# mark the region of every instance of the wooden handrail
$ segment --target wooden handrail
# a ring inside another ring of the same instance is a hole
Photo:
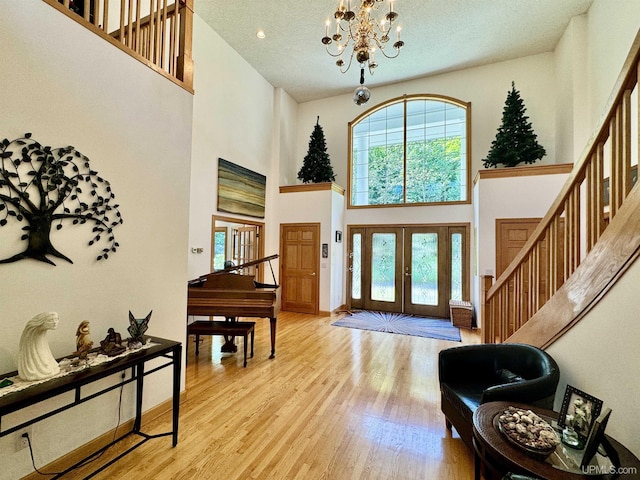
[[[573,274],[598,241],[627,198],[637,179],[637,165],[631,165],[632,153],[632,129],[631,125],[632,93],[638,86],[638,70],[640,66],[640,31],[634,41],[599,124],[555,201],[521,250],[486,294],[485,317],[483,321],[483,342],[498,343],[506,340],[533,317]]]
[[[192,57],[193,17],[193,0],[42,0],[164,76],[193,93],[193,62]],[[109,33],[110,25],[117,24],[117,28]]]

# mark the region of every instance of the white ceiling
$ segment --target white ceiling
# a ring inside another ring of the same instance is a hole
[[[365,84],[370,87],[506,60],[553,50],[572,17],[586,12],[594,0],[395,0],[395,9],[399,14],[398,24],[402,26],[402,35],[405,45],[398,59],[387,59],[376,55],[379,65],[373,77],[366,73]],[[339,0],[195,0],[195,12],[268,81],[275,87],[281,87],[299,103],[350,92],[359,84],[359,67],[354,63],[346,74],[342,74],[320,41],[325,32],[325,21],[332,17]],[[265,30],[266,38],[261,40],[255,36],[259,29]]]

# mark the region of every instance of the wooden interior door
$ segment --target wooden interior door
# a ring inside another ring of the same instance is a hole
[[[257,232],[258,230],[256,226],[244,226],[242,227],[238,227],[234,232],[235,242],[234,257],[238,265],[252,261],[257,259]],[[247,275],[256,275],[256,266],[251,266],[244,269],[240,273]]]
[[[281,273],[280,277],[281,293],[281,306],[283,310],[302,313],[319,314],[319,271],[320,249],[320,223],[310,223],[308,224],[281,224],[281,256],[280,263]]]
[[[496,219],[496,277],[497,279],[519,252],[540,222],[541,218],[514,218],[512,219]]]
[[[512,219],[496,219],[496,279],[500,276],[519,252],[540,222],[541,218],[514,218]],[[547,254],[546,243],[542,243],[540,256],[538,289],[539,303],[544,304],[549,298],[549,287],[548,280],[549,260]],[[564,218],[559,223],[558,261],[562,262],[564,250],[562,240],[564,233]],[[561,285],[563,281],[562,277],[563,273],[562,265],[556,265],[555,271],[557,272],[556,284]],[[528,295],[529,290],[528,275],[523,275],[523,297]],[[510,289],[514,287],[510,285]]]

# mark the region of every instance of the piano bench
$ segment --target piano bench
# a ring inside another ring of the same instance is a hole
[[[199,339],[200,335],[213,335],[236,336],[240,336],[244,337],[244,367],[247,367],[247,338],[250,333],[251,339],[251,357],[254,357],[254,332],[255,322],[209,321],[196,321],[188,325],[188,335],[195,335],[196,349],[195,355],[199,355]]]

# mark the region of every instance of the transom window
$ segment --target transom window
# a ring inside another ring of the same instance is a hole
[[[469,203],[470,193],[470,104],[448,97],[428,95],[417,95],[397,98],[368,110],[349,124],[349,182],[350,188],[349,207],[417,205],[452,203]]]

